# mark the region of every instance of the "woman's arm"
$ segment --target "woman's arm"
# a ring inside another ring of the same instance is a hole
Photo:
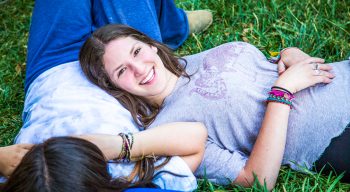
[[[33,145],[31,144],[14,144],[16,145],[12,145],[4,147],[0,147],[0,175],[7,177],[9,177],[17,166],[21,161],[25,154],[30,150]]]
[[[207,137],[207,131],[202,123],[186,122],[179,122],[173,123],[166,124],[139,132],[134,134],[134,144],[131,153],[131,158],[138,158],[146,155],[167,156],[181,156],[194,172],[199,165],[204,152],[205,144]],[[92,134],[90,135],[83,135],[79,137],[87,140],[97,145],[105,155],[107,160],[115,159],[118,157],[122,147],[122,137],[115,135]]]
[[[268,104],[260,131],[250,156],[245,166],[237,178],[234,183],[245,186],[251,186],[254,181],[254,174],[256,174],[260,183],[263,184],[265,181],[268,189],[272,189],[274,186],[278,175],[284,152],[285,147],[288,121],[290,107],[287,105],[279,103],[269,102]],[[319,72],[315,72],[313,63],[318,63],[322,60],[318,58],[310,58],[289,67],[279,78],[274,85],[285,88],[293,93],[295,93],[303,89],[319,83],[330,83],[334,75],[328,72],[332,67],[324,64],[319,64],[320,74]]]
[[[265,181],[268,189],[272,189],[274,187],[279,171],[282,160],[283,155],[285,146],[287,129],[288,119],[290,108],[288,105],[278,103],[268,102],[267,108],[261,129],[260,130],[258,137],[255,143],[251,154],[246,165],[237,178],[233,183],[247,187],[251,186],[254,181],[254,174],[256,174],[258,178],[260,183],[264,184]]]

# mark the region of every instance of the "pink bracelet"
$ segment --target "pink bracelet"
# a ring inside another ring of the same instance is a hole
[[[291,101],[295,98],[293,94],[288,93],[288,92],[277,89],[273,89],[268,93],[271,95],[273,95],[279,97],[283,97],[288,100]]]

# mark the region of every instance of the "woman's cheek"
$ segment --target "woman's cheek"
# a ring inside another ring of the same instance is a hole
[[[127,77],[124,77],[119,83],[119,87],[125,90],[125,91],[129,91],[127,92],[131,91],[132,88],[136,86],[132,83],[130,82],[136,82],[132,79]]]
[[[152,52],[152,50],[148,51],[145,51],[141,53],[142,58],[146,61],[154,61],[157,55],[157,54]]]

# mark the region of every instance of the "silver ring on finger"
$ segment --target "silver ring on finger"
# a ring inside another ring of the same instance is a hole
[[[313,70],[319,70],[319,64],[317,63],[312,62],[311,64],[313,65]]]

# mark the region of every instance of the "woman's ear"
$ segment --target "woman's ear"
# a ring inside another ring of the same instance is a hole
[[[157,54],[158,50],[157,47],[156,47],[152,45],[151,44],[151,49],[155,51]]]

